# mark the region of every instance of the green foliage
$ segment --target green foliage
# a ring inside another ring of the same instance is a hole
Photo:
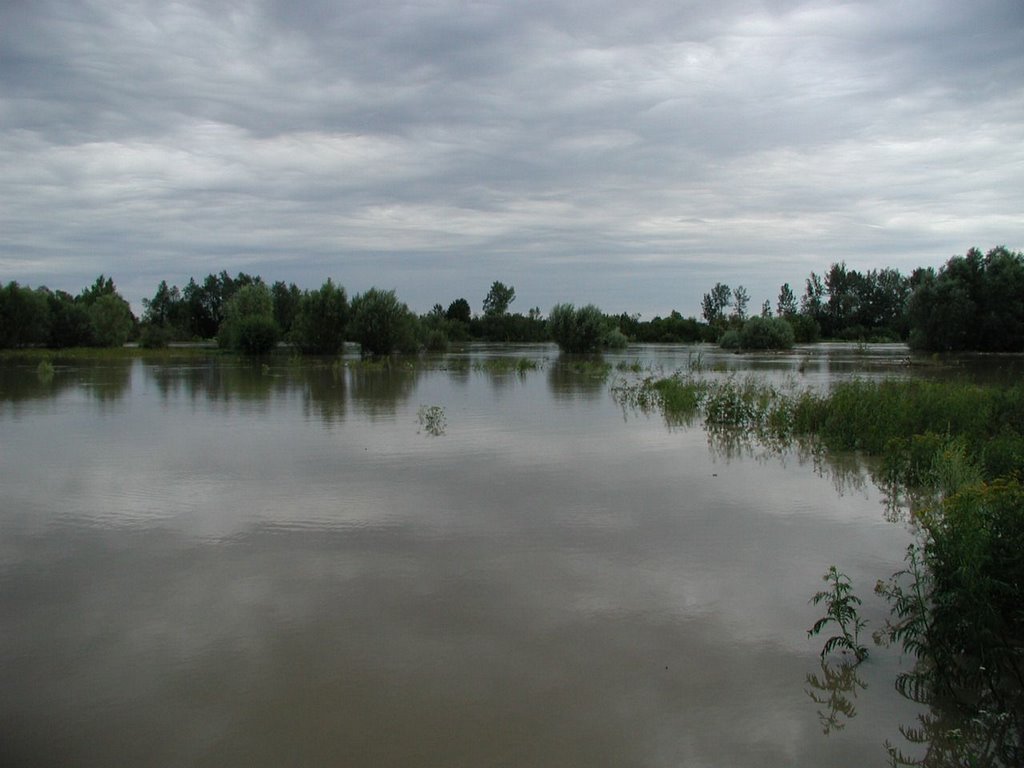
[[[745,322],[740,333],[740,342],[743,349],[760,350],[781,350],[790,349],[794,343],[794,333],[792,327],[787,319],[779,318],[752,317]]]
[[[910,343],[913,348],[930,350],[1024,351],[1024,253],[1010,251],[1004,247],[996,247],[983,256],[978,249],[970,249],[965,256],[956,256],[948,260],[939,272],[924,270],[917,277],[917,284],[909,301],[909,315],[911,327]]]
[[[271,351],[276,345],[280,334],[277,326],[272,316],[255,314],[242,316],[232,323],[232,348],[250,355],[262,355]]]
[[[562,351],[573,353],[593,352],[605,346],[609,335],[613,329],[599,308],[593,305],[587,305],[577,309],[571,304],[565,303],[554,306],[548,316],[548,329],[552,339],[557,343]]]
[[[1024,607],[1024,490],[1016,478],[966,484],[943,501],[941,508],[923,519],[929,536],[924,552],[932,583],[931,645],[939,644],[956,656],[956,664],[942,673],[960,675],[959,684],[977,686],[998,708],[1024,714]]]
[[[483,311],[486,316],[503,316],[507,313],[511,304],[516,299],[514,287],[505,285],[499,281],[495,281],[489,290],[483,301]]]
[[[273,316],[273,300],[269,289],[261,281],[250,283],[237,290],[224,306],[224,316],[218,335],[218,344],[222,347],[255,355],[266,354],[276,345],[280,333]]]
[[[717,283],[711,291],[702,297],[702,313],[708,325],[717,325],[723,323],[725,318],[725,311],[731,304],[733,293],[727,284]]]
[[[453,301],[449,306],[445,314],[447,320],[456,321],[467,324],[471,321],[471,309],[468,301],[464,298],[460,298]]]
[[[447,350],[449,345],[449,340],[445,330],[438,328],[431,330],[427,333],[424,345],[427,350],[433,352],[442,352]]]
[[[48,340],[50,324],[50,314],[46,294],[23,287],[12,281],[0,288],[0,347],[8,348],[44,344]]]
[[[416,332],[417,320],[405,304],[399,301],[394,290],[383,290],[373,288],[353,298],[351,306],[350,336],[360,344],[364,357],[387,355],[396,350],[407,352],[416,350]]]
[[[627,347],[629,342],[628,338],[617,328],[612,328],[606,332],[603,341],[603,346],[609,349],[623,349]]]
[[[92,329],[88,309],[63,290],[47,294],[49,309],[49,329],[48,346],[56,348],[81,347],[92,345]]]
[[[332,355],[338,354],[343,348],[346,336],[350,313],[347,295],[343,287],[334,285],[330,278],[317,290],[309,291],[302,295],[293,324],[292,339],[304,353]]]
[[[677,311],[673,310],[668,317],[655,316],[652,320],[641,322],[638,315],[621,314],[617,320],[619,330],[628,338],[638,342],[653,343],[674,343],[697,342],[704,340],[714,340],[714,334],[709,335],[709,327],[700,323],[694,318],[685,318]]]
[[[817,322],[812,317],[803,314],[789,315],[785,318],[792,328],[794,336],[794,342],[801,344],[816,343],[820,338],[820,328]]]
[[[304,294],[294,283],[286,284],[282,281],[276,281],[271,288],[271,292],[273,303],[273,313],[274,319],[282,335],[287,338],[291,336],[293,327],[300,313],[300,309]],[[346,299],[346,311],[347,309],[347,297]]]
[[[827,613],[821,618],[807,631],[808,637],[818,635],[826,626],[833,624],[838,628],[838,632],[827,639],[821,651],[822,658],[836,650],[853,653],[858,663],[868,657],[868,649],[860,643],[859,636],[866,623],[858,614],[858,607],[862,602],[853,592],[849,578],[832,565],[823,577],[829,588],[818,592],[809,601],[815,606],[824,601]]]
[[[169,287],[166,281],[161,281],[152,299],[143,299],[145,311],[142,318],[143,328],[143,345],[146,338],[150,340],[160,339],[165,343],[174,338],[187,338],[185,327],[185,312],[187,308],[177,287]],[[145,332],[152,329],[149,333]]]
[[[776,313],[779,317],[783,317],[788,319],[797,316],[797,306],[796,297],[792,289],[788,283],[784,283],[780,288],[776,309]]]
[[[718,340],[719,345],[722,349],[731,350],[738,350],[742,348],[742,337],[739,331],[731,329],[724,332]]]
[[[524,357],[517,358],[503,357],[495,357],[473,362],[473,370],[482,371],[492,374],[516,373],[522,376],[528,372],[537,370],[541,367],[539,361]]]
[[[147,349],[159,349],[167,347],[172,337],[172,331],[168,328],[161,325],[147,324],[142,327],[139,339],[140,346]]]
[[[116,292],[103,294],[94,299],[88,307],[88,311],[92,332],[92,340],[97,346],[106,347],[122,346],[128,339],[132,331],[135,322],[128,303]]]

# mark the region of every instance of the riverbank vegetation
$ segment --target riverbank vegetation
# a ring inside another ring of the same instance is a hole
[[[345,340],[360,342],[367,354],[446,349],[449,343],[476,340],[498,342],[555,342],[566,352],[591,352],[632,342],[715,342],[734,350],[772,350],[829,339],[869,342],[904,341],[916,349],[932,351],[1024,351],[1024,254],[997,246],[984,255],[976,248],[948,260],[940,269],[920,268],[907,277],[892,268],[860,272],[839,262],[822,274],[810,273],[800,300],[789,284],[781,285],[775,305],[765,299],[758,314],[750,315],[751,297],[745,288],[717,283],[701,300],[702,321],[674,312],[645,321],[635,314],[607,315],[594,305],[555,304],[546,318],[538,306],[524,314],[512,311],[516,288],[495,280],[481,302],[482,313],[476,315],[464,296],[417,316],[393,292],[374,287],[350,300],[344,288],[328,280],[318,289],[304,291],[281,280],[268,286],[259,275],[212,273],[199,283],[193,277],[182,290],[162,280],[137,320],[109,277],[102,276],[76,296],[44,287],[33,289],[12,282],[0,287],[0,348],[37,347],[119,346],[130,340],[154,349],[175,341],[217,340],[222,347],[251,354],[264,354],[282,340],[309,354],[336,354]]]
[[[628,406],[660,409],[671,424],[702,418],[711,435],[745,435],[773,448],[799,443],[812,450],[858,451],[870,457],[876,482],[908,513],[918,541],[908,550],[906,569],[881,579],[875,591],[889,602],[892,618],[876,635],[879,642],[897,643],[918,661],[913,670],[900,675],[895,684],[907,697],[933,706],[933,716],[921,722],[929,743],[944,754],[942,760],[918,762],[891,748],[893,764],[956,765],[1019,765],[1024,757],[1024,556],[1024,385],[997,387],[951,382],[897,381],[843,383],[827,393],[774,388],[749,379],[714,380],[681,374],[616,386],[618,401]],[[956,723],[973,723],[971,733],[961,730],[955,739],[941,727],[943,711],[957,713]]]

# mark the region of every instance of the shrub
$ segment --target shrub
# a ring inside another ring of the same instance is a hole
[[[88,313],[92,330],[92,337],[95,344],[102,347],[118,347],[124,345],[132,331],[134,323],[134,318],[127,302],[121,297],[115,293],[100,295],[88,308]]]
[[[798,314],[783,318],[789,323],[793,330],[795,344],[796,343],[804,344],[817,342],[820,337],[820,327],[816,320],[807,315]]]
[[[548,319],[548,327],[551,337],[559,346],[562,351],[573,353],[591,352],[600,349],[610,332],[609,325],[601,311],[595,305],[588,305],[577,309],[570,303],[553,306]]]
[[[734,350],[741,349],[742,343],[740,332],[735,330],[728,330],[719,337],[718,342],[719,346],[723,349]]]
[[[407,352],[416,350],[416,318],[405,304],[399,301],[394,290],[383,290],[372,288],[364,293],[356,296],[352,301],[350,326],[352,339],[360,343],[363,357],[387,355],[396,350]]]
[[[340,286],[335,286],[329,278],[318,290],[306,292],[300,300],[297,315],[293,322],[292,338],[303,352],[315,354],[334,355],[343,349],[349,317],[349,306],[345,289]]]
[[[149,349],[158,349],[166,347],[170,339],[172,334],[171,330],[161,325],[151,324],[147,324],[142,327],[139,342],[141,347]]]
[[[241,287],[225,305],[223,321],[218,332],[218,345],[250,354],[263,354],[271,350],[278,340],[279,331],[273,316],[273,301],[270,292],[263,283],[254,283]]]
[[[792,327],[785,319],[776,318],[752,317],[745,322],[740,333],[741,346],[746,349],[788,349],[792,347],[794,342],[794,333]]]
[[[442,329],[433,329],[428,332],[426,337],[425,346],[428,351],[441,352],[447,350],[449,342],[447,334]]]
[[[250,315],[240,319],[236,324],[234,348],[247,354],[256,355],[265,354],[274,348],[278,340],[279,332],[277,325],[272,316],[258,315]]]
[[[618,328],[614,328],[606,334],[603,340],[603,345],[610,349],[624,349],[628,344],[628,339]]]

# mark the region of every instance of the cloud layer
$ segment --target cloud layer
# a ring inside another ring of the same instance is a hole
[[[547,309],[557,301],[596,302],[609,311],[698,313],[700,295],[718,280],[746,285],[756,303],[839,259],[856,268],[934,266],[972,246],[1024,248],[1024,6],[1013,0],[955,3],[636,2],[406,2],[248,1],[8,0],[0,14],[0,277],[76,291],[101,272],[112,275],[137,308],[162,278],[178,285],[212,271],[241,269],[313,288],[329,276],[354,291],[391,286],[419,312],[464,295],[475,309],[495,278],[516,286],[520,304]]]

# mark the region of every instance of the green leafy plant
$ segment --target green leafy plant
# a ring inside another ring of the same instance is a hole
[[[815,605],[824,602],[826,607],[826,615],[816,621],[812,628],[808,630],[808,637],[817,636],[828,624],[834,624],[840,632],[827,639],[821,651],[822,658],[836,650],[853,653],[859,663],[868,656],[868,649],[858,641],[860,632],[867,624],[859,615],[857,607],[863,602],[853,593],[851,583],[848,576],[840,572],[833,564],[822,578],[830,587],[818,592],[809,601]]]

